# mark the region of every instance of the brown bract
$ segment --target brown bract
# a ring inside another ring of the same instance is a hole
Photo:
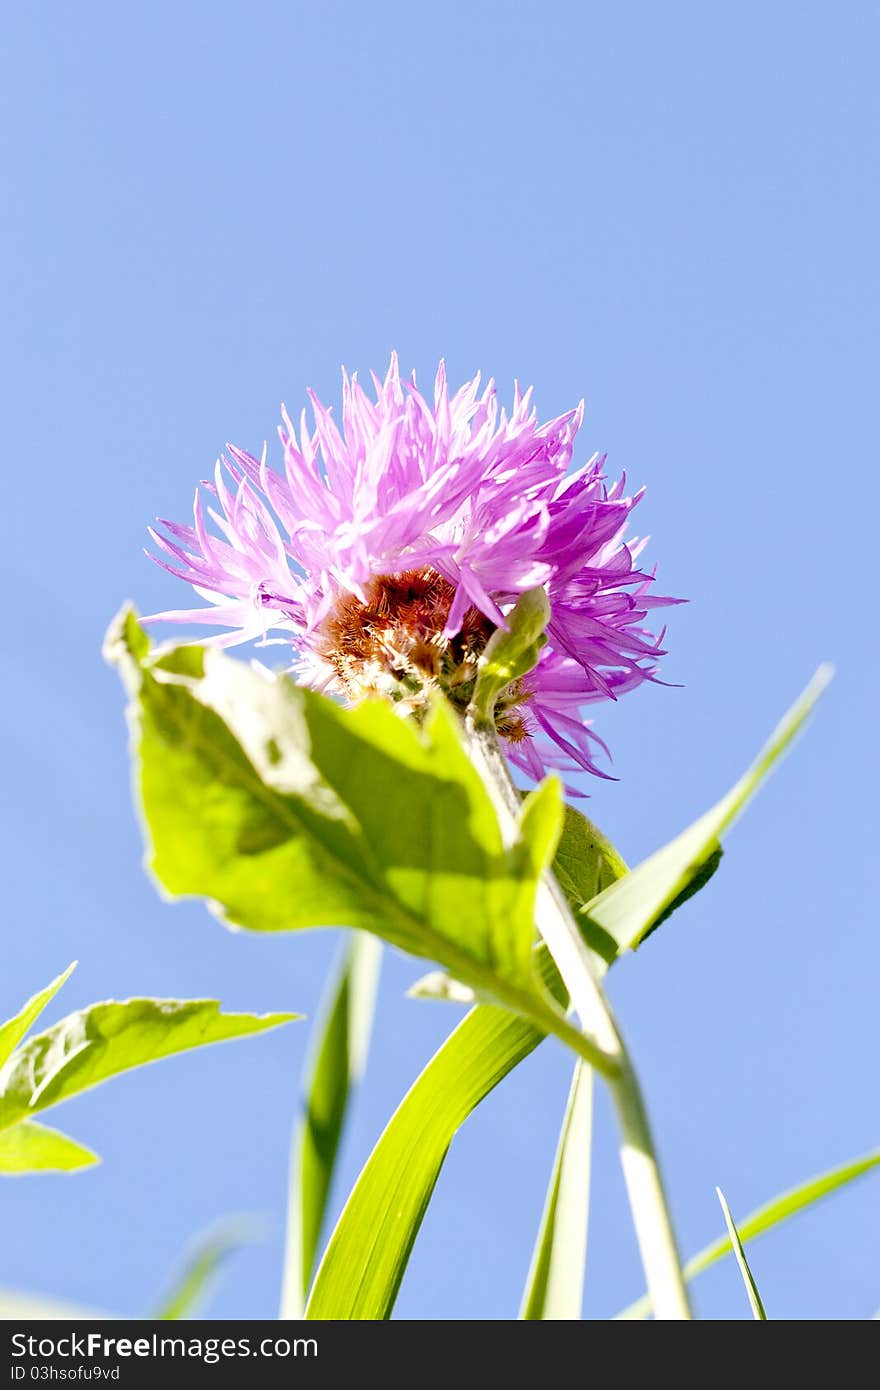
[[[366,603],[350,593],[340,598],[320,628],[322,658],[331,666],[346,697],[356,702],[370,694],[382,694],[412,709],[423,706],[431,689],[439,689],[462,710],[470,702],[480,656],[496,626],[474,605],[466,609],[459,631],[452,637],[443,636],[455,592],[454,586],[433,568],[427,567],[386,576],[374,576],[365,587]],[[512,708],[529,697],[520,680],[498,700],[498,733],[515,742],[528,736],[521,715]]]

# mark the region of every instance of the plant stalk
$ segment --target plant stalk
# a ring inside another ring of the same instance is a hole
[[[612,1011],[595,971],[592,957],[554,875],[547,873],[539,886],[536,902],[536,925],[554,959],[582,1028],[617,1065],[605,1077],[613,1098],[621,1136],[621,1160],[635,1231],[656,1320],[686,1320],[692,1315],[650,1125],[638,1080]],[[467,719],[468,749],[493,801],[505,832],[511,836],[517,832],[522,801],[513,783],[492,722],[470,712]]]

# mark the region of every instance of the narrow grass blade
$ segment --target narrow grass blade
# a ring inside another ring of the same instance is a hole
[[[716,1186],[716,1192],[723,1212],[729,1235],[730,1242],[738,1264],[754,1319],[759,1320],[767,1320],[767,1316],[757,1287],[747,1261],[741,1240],[732,1217],[726,1200],[720,1188]]]
[[[37,1018],[70,976],[78,963],[74,961],[44,989],[32,996],[15,1016],[0,1026],[0,1068],[6,1062],[11,1054],[21,1041]]]
[[[721,857],[721,838],[792,743],[833,676],[833,668],[826,664],[819,668],[807,688],[783,718],[749,769],[722,799],[679,836],[606,889],[582,910],[590,944],[610,961],[624,951],[635,947],[712,874]]]
[[[458,1128],[481,1101],[545,1037],[541,1031],[511,1013],[486,1005],[474,1008],[457,1027],[421,1073],[389,1122],[355,1184],[321,1261],[306,1309],[306,1318],[316,1320],[380,1320],[389,1318],[409,1256],[450,1144]]]
[[[755,1210],[737,1224],[738,1234],[743,1245],[801,1212],[880,1165],[880,1150],[875,1150],[859,1158],[824,1172],[781,1194]],[[729,1238],[722,1237],[711,1243],[686,1263],[684,1271],[687,1280],[694,1278],[731,1253],[732,1245]],[[646,1319],[651,1313],[651,1300],[645,1295],[618,1314],[617,1319]]]
[[[527,1320],[579,1320],[582,1314],[584,1275],[586,1258],[591,1157],[593,1072],[585,1063],[578,1062],[575,1068],[541,1223],[525,1288],[520,1318]]]
[[[184,1320],[197,1315],[208,1299],[220,1269],[231,1255],[256,1238],[256,1223],[238,1218],[224,1220],[197,1238],[184,1253],[182,1263],[169,1288],[152,1316],[157,1320]]]
[[[292,1152],[286,1253],[280,1317],[288,1319],[301,1318],[315,1265],[323,1223],[352,1089],[364,1070],[372,1023],[381,957],[381,943],[367,933],[355,931],[349,933],[326,1001],[306,1085],[305,1112],[297,1128]]]

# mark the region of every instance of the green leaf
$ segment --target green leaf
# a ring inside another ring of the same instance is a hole
[[[758,1290],[747,1261],[741,1240],[734,1223],[726,1200],[720,1188],[716,1187],[716,1191],[725,1219],[731,1244],[738,1264],[752,1312],[754,1320],[767,1320],[766,1313]]]
[[[23,1121],[10,1129],[0,1132],[0,1174],[13,1175],[45,1171],[66,1172],[77,1170],[97,1164],[100,1160],[96,1154],[59,1131],[35,1122]]]
[[[132,999],[127,1001],[99,1003],[72,1014],[44,1032],[31,1038],[12,1055],[0,1072],[0,1132],[33,1115],[90,1088],[122,1072],[191,1048],[264,1031],[298,1017],[292,1014],[222,1014],[217,1000]]]
[[[553,862],[553,873],[573,910],[578,914],[598,893],[629,871],[625,862],[611,843],[584,815],[565,803],[563,827]],[[406,993],[414,998],[465,1004],[492,1002],[482,991],[477,992],[444,972],[433,971],[418,979]],[[596,967],[601,975],[617,955],[616,943],[588,920],[579,916],[579,920],[596,958]],[[691,885],[688,896],[697,891],[698,885]]]
[[[4,1064],[26,1034],[35,1020],[70,976],[78,963],[74,961],[44,989],[31,997],[17,1015],[0,1026],[0,1068]]]
[[[367,933],[355,932],[348,935],[315,1038],[316,1044],[307,1079],[305,1113],[298,1125],[293,1147],[290,1182],[287,1244],[280,1316],[286,1319],[301,1318],[315,1265],[322,1228],[351,1093],[365,1067],[381,958],[381,944]]]
[[[832,677],[832,667],[822,665],[800,698],[789,710],[752,765],[726,796],[678,837],[598,895],[581,913],[589,943],[604,940],[606,960],[628,949],[634,949],[664,919],[711,876],[721,856],[720,839],[791,744]]]
[[[550,617],[549,601],[543,586],[522,593],[511,611],[506,616],[508,628],[495,630],[480,658],[472,705],[477,714],[491,723],[494,719],[495,707],[499,696],[506,687],[529,672],[536,664],[542,647],[546,641],[544,632]]]
[[[590,1185],[593,1072],[585,1063],[577,1061],[575,1069],[544,1209],[525,1289],[520,1317],[527,1320],[580,1320],[582,1313]]]
[[[372,1152],[349,1197],[321,1261],[307,1306],[306,1318],[316,1320],[382,1320],[390,1316],[406,1265],[450,1144],[461,1124],[486,1095],[544,1038],[541,1031],[511,1013],[486,1005],[477,1007],[466,1016],[427,1065],[401,1103]]]
[[[737,1223],[737,1229],[743,1245],[801,1212],[880,1165],[880,1149],[815,1176],[770,1200]],[[732,1247],[730,1239],[722,1237],[706,1247],[686,1263],[684,1272],[687,1279],[691,1280],[731,1253]],[[620,1313],[616,1318],[629,1320],[647,1318],[651,1312],[651,1299],[646,1294]]]
[[[252,1221],[234,1218],[224,1220],[196,1239],[184,1254],[182,1265],[153,1315],[155,1320],[182,1320],[196,1316],[208,1299],[213,1285],[222,1266],[230,1256],[255,1239],[255,1225]]]
[[[613,845],[587,817],[567,803],[564,808],[564,820],[552,867],[554,875],[572,907],[577,911],[593,900],[598,894],[628,873],[628,866]]]
[[[523,803],[519,838],[505,846],[490,797],[465,751],[453,713],[440,701],[421,729],[379,699],[348,710],[282,676],[276,677],[210,649],[175,648],[146,657],[129,613],[118,619],[108,638],[107,655],[120,667],[133,698],[131,715],[141,796],[150,839],[149,864],[160,883],[173,895],[203,895],[225,920],[258,931],[345,924],[372,931],[405,950],[440,963],[465,982],[487,990],[501,1003],[553,1021],[557,1015],[535,985],[532,969],[536,882],[552,855],[562,822],[559,783],[551,778]]]
[[[628,873],[626,864],[611,842],[580,812],[566,803],[564,810],[564,822],[553,865],[553,872],[573,911],[585,937],[595,956],[597,969],[600,975],[617,956],[617,944],[602,928],[583,913],[583,909],[612,884]]]

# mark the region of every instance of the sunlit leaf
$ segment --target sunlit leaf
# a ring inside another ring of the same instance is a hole
[[[306,1077],[304,1113],[297,1125],[292,1151],[288,1209],[288,1231],[281,1308],[281,1318],[301,1318],[314,1268],[352,1088],[361,1076],[365,1063],[372,1023],[381,954],[381,943],[365,932],[352,932],[348,936],[315,1036],[314,1052]]]
[[[94,1152],[55,1129],[30,1121],[23,1121],[0,1133],[0,1174],[11,1175],[48,1171],[69,1172],[92,1166],[100,1161]]]
[[[0,1068],[4,1064],[40,1014],[70,976],[78,962],[73,962],[44,989],[31,997],[17,1014],[0,1027]]]
[[[562,829],[553,862],[553,872],[571,907],[577,913],[600,892],[628,871],[625,862],[610,841],[578,810],[565,803]],[[469,1005],[490,1002],[485,993],[475,990],[442,971],[432,971],[416,981],[408,990],[409,997]],[[607,966],[607,938],[582,917],[581,924],[594,951],[596,969],[601,973]],[[553,974],[553,967],[546,957],[546,950],[539,946],[538,959],[543,961],[543,968]],[[616,957],[616,948],[612,941],[610,959]]]
[[[607,838],[583,813],[567,803],[564,808],[564,821],[553,864],[553,873],[572,907],[577,911],[593,900],[598,894],[628,873],[628,867],[619,853]]]
[[[406,950],[437,962],[465,983],[490,992],[501,1004],[552,1020],[555,1014],[533,979],[534,903],[537,880],[554,852],[562,820],[558,781],[550,779],[524,801],[518,839],[505,845],[492,801],[465,751],[454,716],[440,701],[422,727],[401,719],[387,701],[368,701],[346,710],[327,698],[213,650],[186,646],[144,655],[143,636],[131,613],[122,614],[108,636],[107,654],[120,668],[129,687],[137,778],[150,842],[149,863],[157,879],[172,895],[203,895],[227,921],[259,931],[342,924],[370,930]]]
[[[195,1047],[265,1031],[298,1017],[292,1014],[222,1014],[216,1000],[133,999],[128,1001],[99,1003],[72,1014],[44,1032],[30,1038],[9,1059],[0,1072],[0,1131],[90,1088],[122,1072]]]

